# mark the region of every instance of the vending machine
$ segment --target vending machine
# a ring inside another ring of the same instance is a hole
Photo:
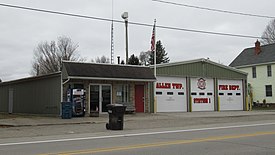
[[[85,111],[86,95],[85,97],[86,91],[83,89],[69,89],[67,95],[67,100],[72,103],[73,116],[85,116]]]

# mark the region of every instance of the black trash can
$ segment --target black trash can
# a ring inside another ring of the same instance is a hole
[[[109,116],[109,123],[106,123],[106,129],[109,130],[123,130],[124,120],[124,115],[126,108],[127,107],[121,104],[110,104],[106,106],[108,107],[107,108]]]
[[[62,119],[71,119],[72,117],[72,112],[73,114],[72,107],[72,103],[70,102],[64,102],[60,103],[62,104],[62,116],[61,114]]]

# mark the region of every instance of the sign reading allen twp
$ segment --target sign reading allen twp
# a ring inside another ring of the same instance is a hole
[[[219,90],[240,90],[240,89],[239,85],[219,85]]]
[[[156,86],[156,88],[163,89],[183,89],[183,85],[180,83],[157,83]]]

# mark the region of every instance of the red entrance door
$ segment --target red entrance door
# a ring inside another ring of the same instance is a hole
[[[135,85],[135,104],[136,112],[144,112],[144,85]]]

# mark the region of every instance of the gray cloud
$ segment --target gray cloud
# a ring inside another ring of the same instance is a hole
[[[110,57],[110,22],[106,22],[86,19],[76,18],[29,11],[0,7],[1,28],[0,43],[0,78],[4,81],[11,80],[23,77],[29,76],[33,55],[33,51],[39,42],[55,40],[59,36],[65,35],[70,37],[75,42],[79,44],[80,55],[89,59],[104,55]],[[129,21],[152,24],[154,19],[157,19],[157,25],[203,30],[209,31],[242,34],[247,35],[260,36],[270,19],[265,19],[225,14],[163,4],[157,3],[150,0],[114,0],[114,19],[122,20],[120,16],[125,11],[129,11]],[[212,60],[227,65],[245,48],[253,46],[256,39],[240,38],[192,33],[188,32],[163,29],[157,29],[157,40],[161,40],[172,62],[208,57]],[[112,18],[112,7],[111,0],[84,0],[80,1],[66,0],[39,0],[41,1],[29,0],[24,1],[16,0],[1,0],[0,3],[4,3],[71,13],[107,18]],[[274,15],[273,2],[265,0],[260,2],[245,0],[239,1],[217,0],[200,1],[188,0],[184,1],[178,0],[172,2],[184,3],[188,4],[227,10],[257,14],[270,15]],[[142,27],[133,25],[129,25],[129,54],[139,55],[140,52],[149,50],[152,27]],[[124,59],[125,53],[124,23],[114,23],[115,59],[118,54]]]

